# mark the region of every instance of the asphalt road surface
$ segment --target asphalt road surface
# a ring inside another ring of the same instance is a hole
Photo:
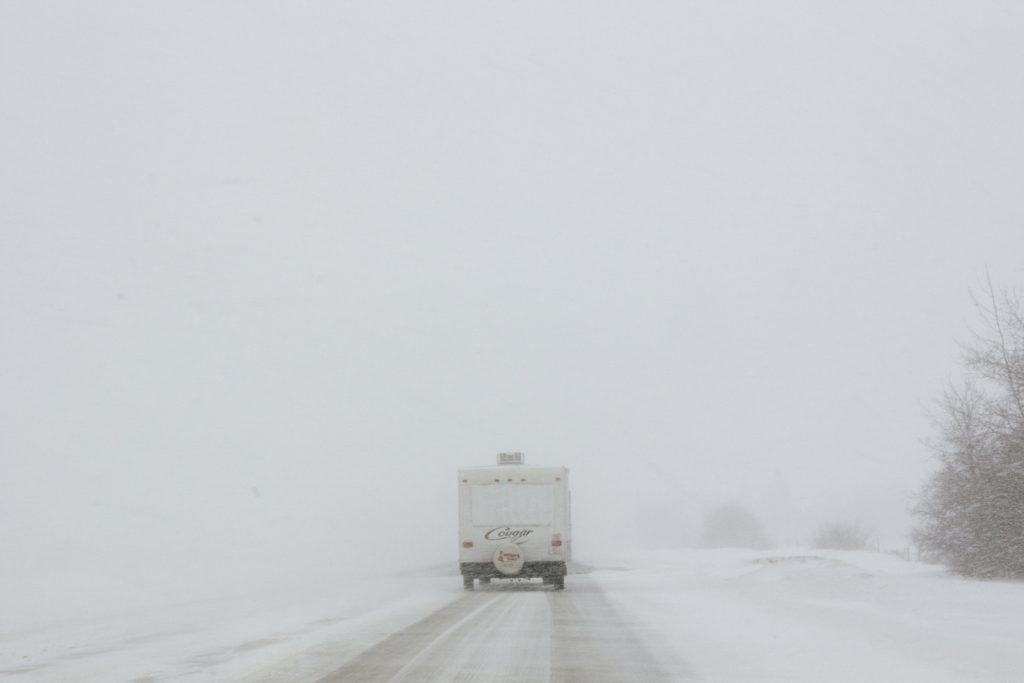
[[[359,681],[664,681],[689,679],[683,664],[654,658],[642,631],[623,620],[599,589],[583,576],[569,576],[566,591],[556,591],[538,584],[492,584],[471,592],[402,631],[392,635],[320,680],[324,682]]]

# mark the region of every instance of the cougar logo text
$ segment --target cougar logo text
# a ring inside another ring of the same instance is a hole
[[[534,531],[531,529],[514,529],[510,527],[496,527],[487,532],[484,537],[488,540],[500,540],[504,541],[521,542]]]

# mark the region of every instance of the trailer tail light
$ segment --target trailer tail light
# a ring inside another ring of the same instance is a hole
[[[552,534],[551,545],[553,547],[558,547],[562,546],[561,534]]]
[[[464,549],[468,549],[473,548],[473,544],[474,545],[472,541],[463,541],[462,546]]]

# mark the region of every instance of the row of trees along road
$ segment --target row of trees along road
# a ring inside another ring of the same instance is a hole
[[[937,437],[932,445],[940,467],[925,486],[916,510],[920,522],[914,537],[924,557],[948,564],[953,570],[966,575],[991,578],[1024,578],[1024,319],[1019,298],[1013,293],[996,291],[989,280],[986,289],[975,299],[981,325],[963,351],[966,378],[962,384],[949,386],[942,398]]]

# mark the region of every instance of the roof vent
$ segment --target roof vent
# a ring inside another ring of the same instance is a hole
[[[497,463],[500,465],[524,465],[524,457],[522,452],[503,452],[498,454],[497,459]]]

